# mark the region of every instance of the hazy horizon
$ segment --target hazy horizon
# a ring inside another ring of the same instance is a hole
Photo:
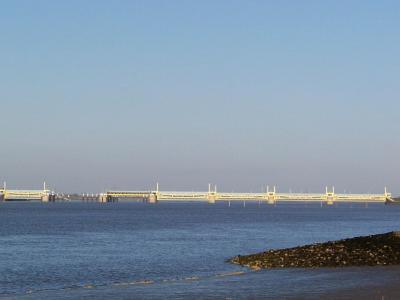
[[[324,191],[326,185],[335,187],[337,192],[382,192],[385,185],[393,194],[400,194],[398,154],[400,150],[398,115],[399,109],[400,2],[394,1],[252,1],[187,1],[2,1],[0,5],[0,181],[6,181],[9,188],[41,188],[44,179],[51,188],[61,192],[101,192],[105,189],[153,189],[157,181],[164,190],[206,190],[209,183],[217,184],[220,191],[261,191],[262,186],[277,184],[280,191]]]

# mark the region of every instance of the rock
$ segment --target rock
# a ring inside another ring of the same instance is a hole
[[[371,266],[378,265],[400,265],[400,231],[396,231],[383,234],[359,237],[330,242],[308,245],[285,249],[270,250],[265,252],[256,254],[243,256],[239,255],[227,261],[249,267],[256,269],[265,268],[278,268],[299,267],[303,268],[332,267],[362,266],[365,265]]]

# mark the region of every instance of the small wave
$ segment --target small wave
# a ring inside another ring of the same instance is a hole
[[[122,282],[120,283],[113,283],[112,286],[127,286],[131,284],[126,282]]]
[[[180,279],[173,278],[171,279],[163,279],[162,282],[164,283],[171,282],[175,282],[179,280]]]
[[[218,274],[214,277],[218,277],[233,276],[242,275],[246,273],[243,271],[236,271],[238,272],[234,272],[224,273]]]
[[[224,273],[220,273],[201,276],[191,276],[179,278],[168,278],[157,280],[146,279],[140,280],[120,282],[92,284],[88,283],[83,285],[78,285],[66,286],[61,288],[37,289],[30,289],[25,291],[24,294],[27,295],[37,294],[38,293],[48,291],[69,291],[83,289],[92,289],[108,287],[125,287],[137,285],[149,285],[157,283],[164,284],[179,282],[190,281],[196,281],[208,279],[224,277],[231,276],[237,276],[252,272],[250,269],[245,271],[237,271]],[[16,294],[6,294],[9,295],[18,295]]]
[[[87,289],[91,289],[96,287],[93,285],[88,284],[88,285],[83,286],[83,288]]]
[[[131,285],[135,285],[148,284],[152,284],[155,282],[152,280],[142,280],[140,281],[135,281],[130,283]]]
[[[193,277],[188,277],[184,278],[184,280],[191,281],[195,280],[199,280],[201,278],[197,276],[191,276]]]

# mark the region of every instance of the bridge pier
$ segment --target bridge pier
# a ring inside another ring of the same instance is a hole
[[[207,199],[208,203],[213,204],[215,204],[216,200],[217,199],[216,194],[213,194],[211,193],[207,195]]]
[[[276,187],[274,186],[272,191],[269,191],[269,186],[267,186],[267,190],[266,199],[269,205],[270,204],[275,204],[276,202]]]
[[[157,181],[156,186],[156,191],[150,192],[150,193],[147,200],[148,200],[148,203],[152,204],[156,204],[158,202],[159,196],[159,184]]]
[[[156,204],[158,201],[158,199],[157,194],[153,193],[151,193],[148,198],[148,203],[152,204]]]
[[[109,195],[107,197],[107,201],[105,202],[118,202],[118,198],[117,197],[113,197]]]
[[[98,201],[102,203],[108,202],[107,201],[107,195],[105,194],[100,194],[98,198]]]
[[[119,199],[106,194],[100,194],[98,198],[98,201],[102,203],[115,202],[119,201],[117,200]]]
[[[336,198],[335,194],[335,190],[333,186],[332,189],[333,190],[329,192],[328,189],[328,187],[326,187],[326,201],[327,205],[333,205],[334,201]]]
[[[211,184],[209,184],[208,189],[207,199],[208,203],[212,204],[216,204],[215,203],[217,199],[217,187],[215,184],[213,192],[211,189]]]
[[[48,193],[44,194],[41,198],[41,201],[44,202],[54,202],[56,198],[56,195],[52,193]]]

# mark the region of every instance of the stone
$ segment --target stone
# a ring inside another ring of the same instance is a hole
[[[315,244],[291,248],[271,250],[256,254],[248,255],[239,255],[229,260],[229,262],[257,269],[262,268],[301,268],[334,267],[361,266],[366,265],[370,266],[379,265],[400,265],[400,231],[396,231],[383,234],[373,235]]]

